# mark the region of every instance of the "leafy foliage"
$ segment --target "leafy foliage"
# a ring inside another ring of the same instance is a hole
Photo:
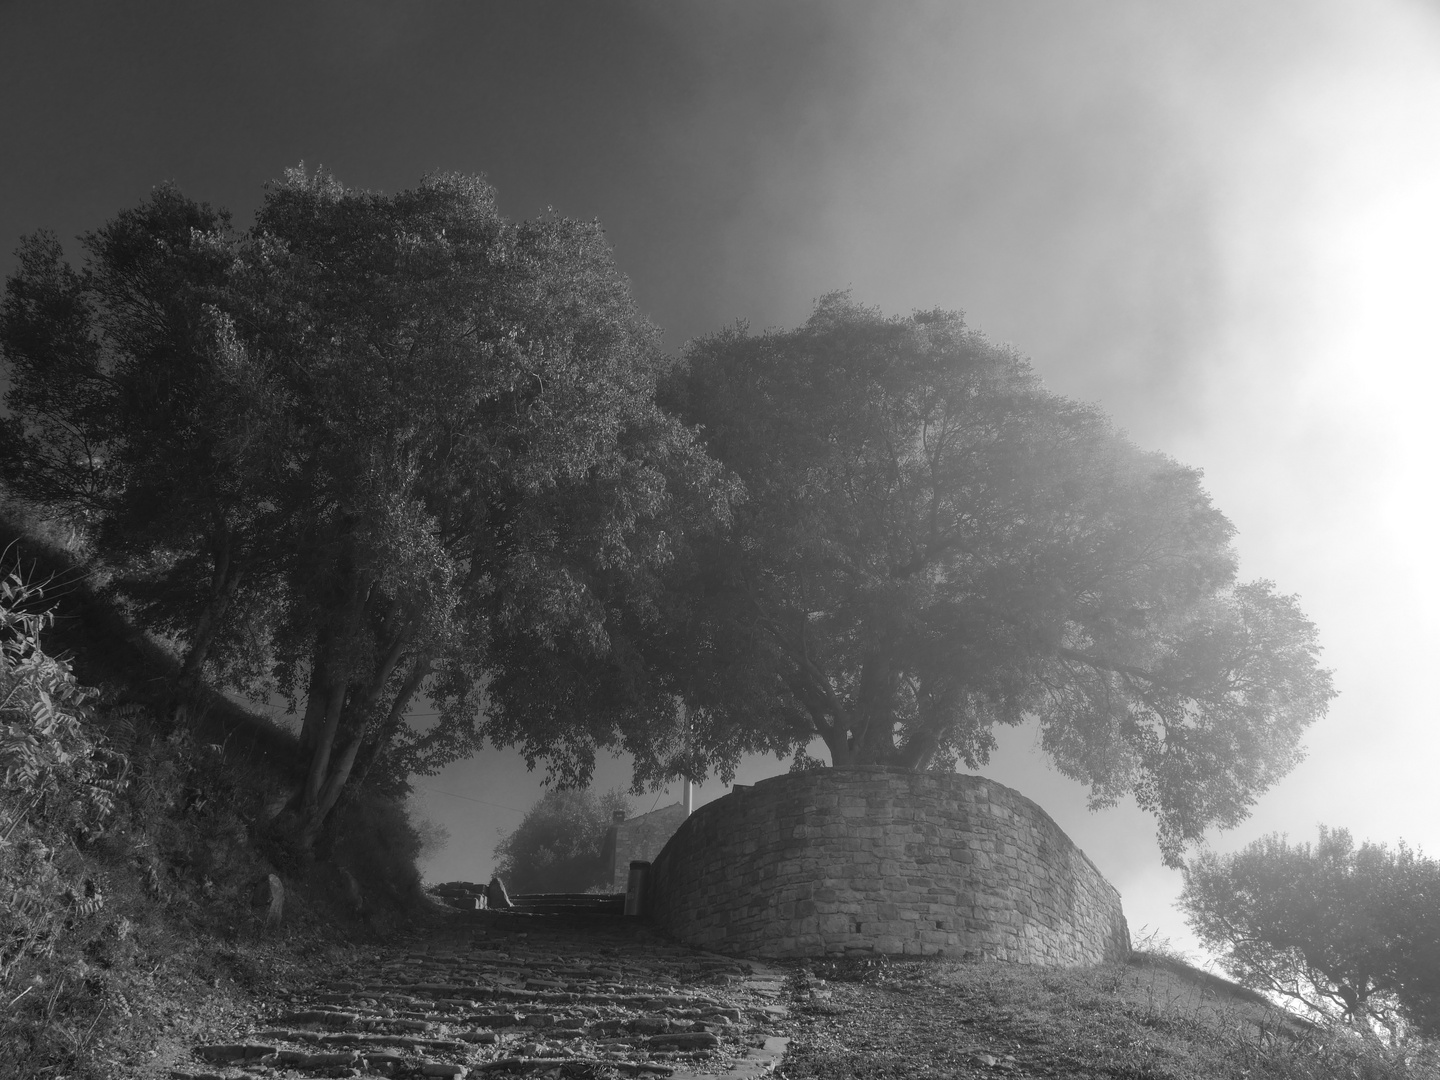
[[[86,729],[87,701],[95,692],[80,685],[68,663],[44,653],[39,633],[53,618],[53,612],[26,612],[25,604],[44,598],[42,588],[24,584],[17,573],[0,582],[0,656],[4,656],[0,679],[0,763],[9,796],[34,803],[46,800],[70,805],[76,828],[98,827],[113,809],[113,797],[123,784],[124,758],[110,752]]]
[[[0,342],[10,369],[9,418],[0,447],[12,491],[88,526],[103,557],[122,571],[120,586],[136,598],[150,627],[181,636],[188,643],[187,674],[194,674],[206,656],[247,572],[253,572],[257,545],[278,526],[274,506],[262,497],[260,472],[280,449],[265,409],[257,408],[235,340],[232,314],[238,307],[232,279],[239,245],[225,213],[192,201],[167,184],[143,203],[81,239],[88,259],[78,272],[65,263],[58,239],[45,232],[24,240],[0,310]]]
[[[958,313],[928,312],[891,320],[838,294],[824,298],[803,328],[755,337],[739,327],[692,344],[665,400],[745,486],[732,532],[696,537],[680,602],[659,649],[678,676],[706,745],[758,726],[792,749],[820,734],[835,765],[888,762],[914,768],[983,764],[994,744],[991,728],[1038,715],[1044,747],[1061,771],[1090,785],[1095,807],[1131,794],[1159,818],[1161,850],[1170,863],[1211,824],[1231,825],[1299,758],[1298,738],[1333,696],[1328,673],[1318,667],[1316,633],[1295,602],[1265,582],[1237,585],[1231,526],[1201,488],[1199,472],[1131,445],[1098,410],[1047,393],[1024,360],[967,329]]]
[[[602,848],[616,809],[630,813],[630,802],[622,792],[614,791],[601,795],[585,790],[549,790],[528,811],[518,827],[496,846],[496,870],[511,892],[582,892],[609,882],[611,868],[602,862]]]
[[[67,662],[44,653],[40,635],[54,613],[33,610],[43,599],[43,590],[13,572],[0,583],[0,768],[4,768],[0,803],[5,815],[0,827],[0,984],[5,987],[17,963],[52,952],[68,920],[93,914],[105,905],[104,895],[95,880],[78,873],[57,839],[68,834],[86,838],[98,837],[115,808],[115,796],[125,787],[128,763],[122,755],[108,749],[87,725],[92,691],[80,685]],[[27,818],[47,821],[51,832],[15,831]]]
[[[1282,835],[1269,835],[1228,856],[1207,853],[1188,863],[1180,906],[1203,944],[1220,955],[1223,966],[1243,984],[1282,994],[1323,1014],[1336,1014],[1356,1023],[1377,1022],[1394,1029],[1397,1018],[1426,1034],[1440,1033],[1440,865],[1401,844],[1394,849],[1366,842],[1357,848],[1347,830],[1321,827],[1317,844],[1289,844]]]

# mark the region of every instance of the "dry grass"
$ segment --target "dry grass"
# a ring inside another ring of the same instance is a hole
[[[1063,970],[940,960],[890,963],[847,961],[797,968],[792,984],[800,1027],[781,1074],[787,1078],[969,1078],[973,1077],[1106,1078],[1117,1080],[1419,1080],[1440,1076],[1432,1051],[1418,1044],[1394,1049],[1346,1030],[1313,1025],[1275,1007],[1261,996],[1168,955],[1138,952],[1130,964]]]

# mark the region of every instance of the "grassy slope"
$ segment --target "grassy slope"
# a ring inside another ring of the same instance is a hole
[[[889,964],[821,963],[799,973],[792,984],[800,1021],[783,1070],[786,1080],[1010,1076],[1134,1080],[1393,1080],[1440,1077],[1433,1060],[1418,1060],[1413,1046],[1409,1058],[1343,1031],[1317,1027],[1276,1008],[1265,998],[1172,957],[1138,952],[1130,964],[1063,970],[946,961]]]

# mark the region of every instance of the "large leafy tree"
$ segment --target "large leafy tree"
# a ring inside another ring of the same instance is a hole
[[[994,726],[1038,717],[1044,748],[1061,771],[1090,785],[1094,806],[1108,805],[1130,792],[1159,818],[1161,847],[1170,864],[1208,827],[1241,821],[1253,799],[1299,759],[1299,736],[1333,696],[1328,673],[1318,666],[1316,633],[1294,601],[1265,582],[1237,584],[1231,525],[1209,500],[1197,471],[1131,445],[1098,410],[1046,392],[1024,360],[967,329],[954,312],[887,318],[835,294],[799,330],[753,336],[741,327],[693,343],[665,393],[667,402],[745,486],[732,531],[696,539],[665,641],[655,641],[710,741],[755,724],[799,747],[819,734],[836,766],[889,763],[917,769],[986,762]]]
[[[656,331],[638,313],[598,226],[552,217],[514,224],[499,217],[490,187],[476,178],[441,176],[393,197],[347,189],[327,175],[295,170],[269,189],[253,230],[235,237],[223,216],[166,188],[87,239],[87,266],[71,271],[52,237],[30,241],[7,291],[0,336],[12,373],[5,462],[27,496],[89,516],[102,554],[119,561],[151,619],[187,644],[185,670],[241,678],[274,670],[302,716],[298,786],[286,820],[307,847],[356,774],[390,777],[431,771],[491,740],[519,742],[568,780],[584,780],[597,748],[672,719],[676,701],[639,679],[592,708],[584,691],[597,672],[640,670],[617,660],[620,626],[651,621],[661,575],[685,522],[723,519],[727,490],[689,432],[654,405],[655,376],[664,363]],[[507,656],[563,655],[540,695],[501,675]],[[404,719],[418,693],[439,705],[440,723],[414,731]]]
[[[1206,853],[1189,862],[1179,905],[1202,943],[1218,954],[1226,970],[1246,985],[1282,995],[1320,1012],[1361,1024],[1377,1022],[1393,1028],[1398,1017],[1428,1035],[1440,1031],[1440,864],[1401,844],[1395,849],[1367,842],[1357,847],[1347,830],[1322,827],[1317,844],[1290,844],[1282,835],[1269,835],[1230,855]]]
[[[303,744],[312,756],[297,808],[307,831],[331,809],[358,762],[393,748],[396,765],[427,773],[490,739],[524,742],[572,782],[587,776],[595,752],[654,711],[674,712],[664,696],[630,694],[607,710],[583,694],[586,665],[611,666],[611,633],[622,609],[644,615],[685,514],[724,511],[716,471],[687,431],[655,407],[653,384],[663,361],[654,329],[638,314],[598,227],[556,218],[512,225],[496,215],[491,189],[473,178],[439,177],[394,198],[346,190],[327,177],[297,173],[273,189],[257,220],[255,295],[279,300],[256,344],[303,374],[292,380],[300,414],[311,417],[297,530],[306,539],[291,568],[286,614],[275,640],[289,684],[304,701]],[[568,664],[538,701],[501,673],[507,652],[562,648]],[[404,708],[422,688],[439,708],[439,723],[422,733],[403,727]]]

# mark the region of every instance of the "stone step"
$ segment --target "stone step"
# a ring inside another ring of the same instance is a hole
[[[702,954],[658,940],[635,920],[608,920],[606,916],[543,915],[481,918],[459,913],[448,917],[444,928],[375,950],[367,964],[352,964],[307,992],[292,995],[289,1006],[238,1039],[234,1033],[195,1049],[198,1060],[233,1077],[238,1068],[275,1078],[351,1074],[405,1076],[480,1076],[507,1070],[520,1074],[576,1065],[607,1075],[744,1078],[758,1077],[772,1067],[780,1051],[763,1052],[759,1047],[785,1021],[782,973],[759,964]]]

